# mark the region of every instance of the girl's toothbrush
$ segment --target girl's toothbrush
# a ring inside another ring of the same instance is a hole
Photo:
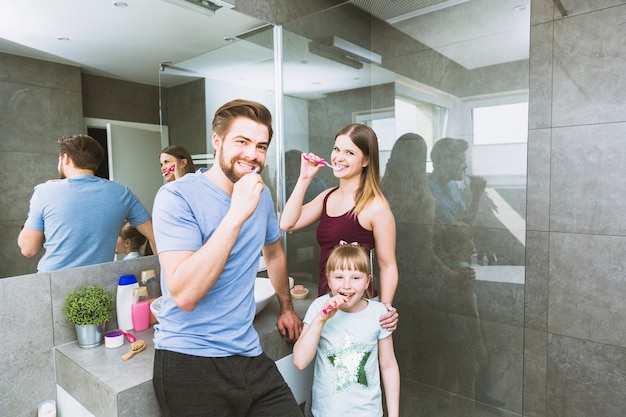
[[[307,156],[304,156],[305,159],[310,162],[320,165],[320,164],[334,169],[337,170],[343,169],[339,166],[334,166],[322,159],[323,160],[318,160],[311,158]]]

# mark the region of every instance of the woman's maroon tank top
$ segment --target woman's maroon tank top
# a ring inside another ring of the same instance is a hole
[[[327,201],[330,195],[339,188],[335,188],[324,197],[321,218],[316,233],[318,243],[320,247],[320,273],[318,287],[318,296],[328,294],[329,290],[325,270],[327,261],[332,249],[343,241],[349,244],[355,242],[365,249],[369,253],[375,246],[374,237],[373,232],[362,227],[353,213],[353,208],[348,212],[336,217],[332,217],[327,214]],[[377,295],[372,292],[373,288],[370,285],[370,291],[374,296]]]

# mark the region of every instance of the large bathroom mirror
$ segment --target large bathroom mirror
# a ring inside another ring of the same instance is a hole
[[[418,2],[353,1],[274,26],[259,21],[256,27],[232,35],[232,44],[183,63],[168,63],[161,69],[162,97],[169,143],[187,146],[201,164],[211,164],[210,123],[215,108],[231,98],[244,97],[261,101],[271,108],[278,126],[264,175],[274,190],[278,216],[299,172],[299,153],[311,151],[329,160],[336,131],[350,123],[363,123],[373,128],[379,139],[382,185],[396,218],[399,284],[394,303],[400,313],[400,324],[393,337],[402,377],[401,415],[405,416],[448,415],[470,416],[522,414],[523,328],[526,180],[530,11],[530,0],[458,0]],[[451,181],[468,207],[472,204],[471,176],[481,176],[486,182],[474,217],[460,224],[436,220],[438,196],[428,181],[437,165],[430,156],[435,143],[444,137],[463,140],[468,146],[462,153],[466,175]],[[319,274],[319,251],[314,226],[284,235],[289,271],[295,278],[316,281]],[[338,186],[332,169],[319,172],[320,188]],[[471,266],[476,279],[468,279],[458,269]],[[393,179],[400,169],[401,182]],[[399,142],[402,135],[413,135]]]

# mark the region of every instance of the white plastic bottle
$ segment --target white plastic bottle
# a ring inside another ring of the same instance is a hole
[[[133,296],[133,289],[139,287],[136,277],[131,274],[129,275],[125,275],[120,277],[117,289],[116,300],[116,307],[118,328],[122,330],[132,330],[133,328],[132,314]]]

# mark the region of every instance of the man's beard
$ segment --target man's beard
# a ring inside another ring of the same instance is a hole
[[[242,178],[245,174],[235,173],[234,167],[237,162],[238,161],[234,159],[230,161],[230,165],[227,165],[224,156],[220,152],[219,162],[221,169],[225,175],[231,182],[235,183]],[[256,172],[260,173],[263,169],[257,166],[258,171]],[[252,163],[249,165],[256,165]]]

